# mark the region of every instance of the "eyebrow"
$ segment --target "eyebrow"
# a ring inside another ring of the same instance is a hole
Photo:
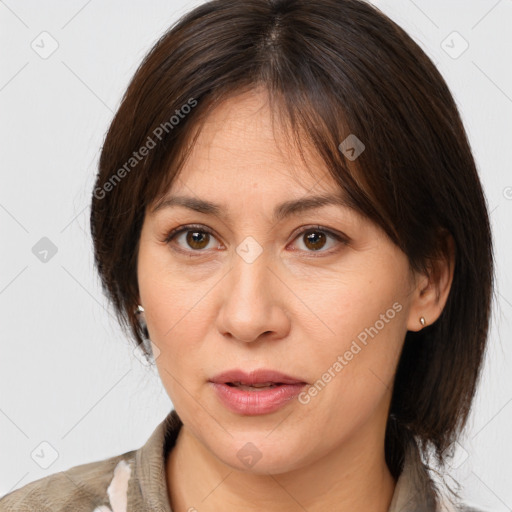
[[[331,205],[354,210],[343,195],[332,195],[307,196],[299,199],[286,201],[276,206],[273,213],[273,222],[277,222],[294,215],[307,211]],[[216,216],[216,217],[229,219],[226,208],[218,204],[198,198],[185,196],[171,196],[164,199],[152,209],[153,213],[163,209],[178,206],[184,207],[200,213]]]

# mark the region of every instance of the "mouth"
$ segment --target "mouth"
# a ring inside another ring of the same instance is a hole
[[[260,369],[247,373],[240,370],[230,370],[214,377],[209,382],[221,403],[232,412],[242,416],[249,416],[269,414],[277,411],[284,407],[293,407],[293,399],[297,397],[307,383],[300,379],[271,370]]]
[[[211,379],[210,382],[218,384],[224,384],[231,387],[235,387],[248,390],[269,389],[285,385],[303,385],[308,384],[303,379],[287,375],[277,371],[269,369],[257,369],[247,372],[240,369],[233,369],[221,373]]]
[[[235,387],[239,389],[250,391],[269,389],[272,389],[285,384],[283,383],[277,383],[271,382],[263,383],[259,383],[251,385],[248,385],[241,382],[226,382],[225,384],[231,387]]]

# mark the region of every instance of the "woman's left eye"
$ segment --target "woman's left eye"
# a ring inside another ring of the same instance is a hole
[[[319,225],[314,227],[306,228],[299,233],[294,240],[297,239],[303,242],[306,252],[317,252],[324,248],[329,238],[334,241],[335,250],[337,249],[336,246],[340,244],[345,245],[348,243],[348,239],[342,235],[323,228]],[[334,251],[330,249],[320,252],[327,253],[331,253]]]
[[[177,251],[190,253],[195,252],[204,252],[212,240],[216,240],[212,232],[207,228],[203,226],[193,226],[189,225],[181,228],[176,228],[166,235],[165,242],[169,244],[174,241],[179,242],[183,235],[185,235],[183,242],[187,244],[192,250],[184,249],[181,247],[176,248]],[[322,226],[312,226],[304,229],[298,233],[294,240],[299,239],[302,243],[305,249],[298,249],[307,252],[315,252],[330,253],[334,251],[330,250],[323,250],[330,238],[339,244],[346,245],[348,242],[348,238],[342,235],[321,227]],[[212,244],[214,247],[220,244]]]

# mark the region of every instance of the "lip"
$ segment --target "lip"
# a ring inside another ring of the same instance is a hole
[[[211,379],[210,382],[222,384],[229,383],[240,382],[246,385],[260,384],[268,382],[284,384],[308,384],[304,380],[291,376],[282,373],[274,370],[266,369],[258,369],[247,372],[240,369],[233,369],[221,373]]]
[[[307,383],[299,379],[276,371],[264,369],[256,370],[248,373],[237,369],[221,373],[209,381],[221,403],[232,412],[243,415],[259,415],[272,413],[289,403],[298,395]],[[281,385],[272,388],[266,388],[251,390],[231,386],[226,383],[240,382],[246,385],[260,384],[269,382]]]

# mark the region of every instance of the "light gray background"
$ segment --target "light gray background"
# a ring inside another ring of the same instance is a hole
[[[172,406],[154,367],[145,367],[134,354],[132,346],[122,335],[102,294],[92,263],[92,248],[89,229],[89,205],[98,156],[106,129],[139,62],[164,30],[182,14],[202,2],[170,1],[73,0],[69,1],[0,0],[0,41],[2,52],[0,71],[0,161],[1,177],[0,200],[1,258],[0,287],[1,335],[0,368],[0,496],[44,476],[81,464],[110,457],[141,446]],[[510,342],[512,297],[510,270],[512,219],[512,77],[510,59],[512,44],[512,1],[385,0],[373,2],[400,25],[421,45],[441,70],[456,99],[466,125],[488,201],[496,245],[498,298],[494,304],[488,356],[470,424],[453,464],[452,476],[461,483],[466,501],[499,512],[512,510],[512,444],[509,433],[512,420],[512,351]],[[45,263],[39,260],[31,249],[43,237],[48,237],[59,251]],[[48,56],[53,44],[59,44],[55,52]],[[459,55],[466,40],[470,47]]]

